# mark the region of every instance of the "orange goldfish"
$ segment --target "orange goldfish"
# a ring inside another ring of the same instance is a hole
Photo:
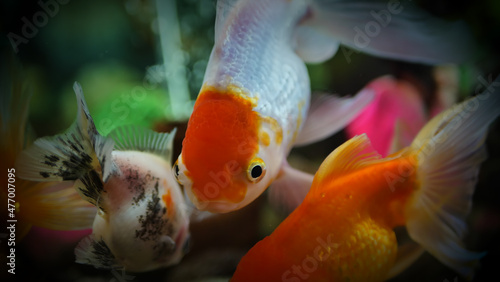
[[[487,158],[484,143],[489,124],[500,114],[500,90],[494,93],[486,92],[453,107],[432,119],[419,133],[409,146],[383,159],[374,149],[365,134],[354,137],[333,151],[324,161],[315,175],[311,189],[301,205],[280,224],[272,234],[259,242],[242,258],[231,281],[381,281],[387,279],[395,266],[412,257],[398,257],[398,244],[393,228],[404,225],[412,239],[441,262],[465,277],[472,277],[474,266],[483,254],[466,250],[461,240],[466,230],[465,219],[471,208],[472,199],[480,164]]]

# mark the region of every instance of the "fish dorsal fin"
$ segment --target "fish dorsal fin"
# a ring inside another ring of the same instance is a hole
[[[356,170],[374,163],[382,159],[381,155],[373,148],[366,134],[364,134],[355,136],[334,150],[323,162],[317,172],[311,190],[318,186],[317,184],[345,173]]]
[[[75,81],[73,88],[77,99],[78,107],[78,113],[76,125],[79,131],[90,140],[96,156],[101,166],[103,182],[106,182],[110,174],[112,168],[111,161],[111,154],[114,148],[114,141],[99,134],[95,126],[92,116],[91,116],[86,103],[81,85]]]
[[[115,149],[121,151],[138,151],[151,153],[159,156],[170,162],[171,161],[174,137],[177,129],[175,128],[169,133],[161,133],[145,128],[137,126],[124,126],[116,128],[107,136],[115,141]]]

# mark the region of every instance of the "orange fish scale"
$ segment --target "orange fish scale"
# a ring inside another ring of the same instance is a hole
[[[409,168],[411,158],[403,157],[397,159],[378,163],[343,174],[329,176],[320,183],[320,187],[313,187],[304,201],[275,231],[271,236],[265,239],[269,245],[278,245],[284,257],[290,257],[287,267],[300,266],[301,272],[290,270],[289,281],[300,281],[291,279],[295,277],[305,281],[305,275],[309,281],[321,281],[327,277],[327,281],[383,281],[394,262],[397,254],[397,243],[393,228],[404,223],[404,206],[415,189],[415,173],[410,168],[406,174],[401,168]],[[286,269],[277,269],[276,277],[288,270]],[[395,182],[387,175],[399,177]]]

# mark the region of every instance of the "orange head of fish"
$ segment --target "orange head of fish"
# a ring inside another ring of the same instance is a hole
[[[184,187],[189,197],[198,209],[214,212],[228,212],[241,208],[257,197],[264,190],[251,188],[264,178],[266,170],[264,161],[258,157],[259,143],[258,136],[260,121],[259,114],[253,110],[256,101],[243,95],[237,91],[229,90],[222,91],[211,87],[204,87],[197,100],[188,124],[181,154],[173,169],[178,180]]]

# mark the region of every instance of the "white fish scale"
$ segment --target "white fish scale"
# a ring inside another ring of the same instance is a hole
[[[283,144],[288,147],[297,128],[297,121],[300,117],[303,121],[308,107],[310,91],[307,70],[303,62],[292,50],[291,36],[296,23],[305,12],[307,7],[305,1],[238,1],[229,13],[217,13],[222,17],[218,19],[216,44],[212,52],[205,76],[204,84],[222,88],[232,85],[242,88],[245,94],[252,98],[258,97],[258,105],[253,109],[263,116],[275,119],[283,129]]]

